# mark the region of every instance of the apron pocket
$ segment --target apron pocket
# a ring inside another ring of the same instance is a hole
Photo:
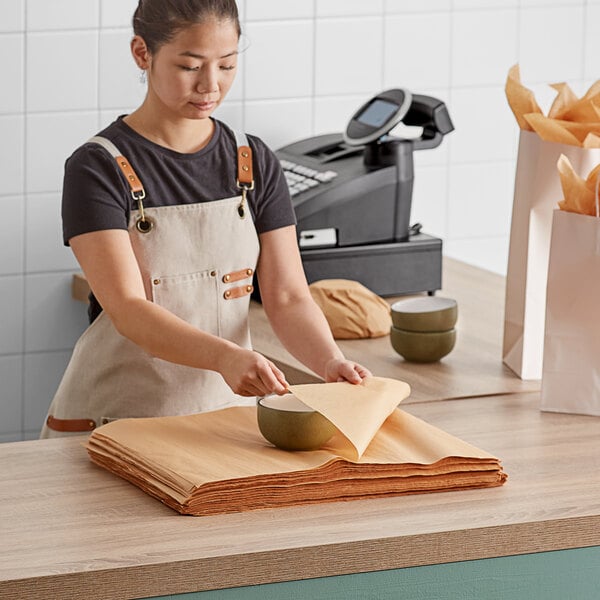
[[[182,275],[158,275],[151,278],[152,301],[165,308],[177,316],[205,332],[220,336],[217,270],[206,270]]]

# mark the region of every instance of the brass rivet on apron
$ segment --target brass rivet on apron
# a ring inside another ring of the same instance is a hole
[[[123,161],[121,163],[122,168],[123,167],[127,167],[127,163]]]
[[[253,275],[253,270],[249,268],[249,269],[246,270],[247,275],[249,276]]]
[[[134,179],[136,178],[132,175],[129,175],[129,179],[132,181],[136,180]]]
[[[214,270],[210,272],[210,276],[213,277],[215,277],[217,273],[216,272],[215,270]]]
[[[250,154],[246,151],[242,151],[241,153],[242,157],[247,158],[249,155]]]
[[[246,291],[249,293],[253,291],[253,286],[249,285],[246,287]]]
[[[152,220],[146,217],[145,219],[139,218],[136,222],[136,229],[141,233],[145,234],[150,232],[153,228],[154,224]]]
[[[227,299],[231,296],[231,292],[228,290],[229,291],[225,291],[224,294],[223,293],[225,299]]]
[[[249,168],[248,165],[243,165],[242,168],[242,170],[247,172],[248,170],[249,172]]]
[[[223,282],[226,283],[230,281],[231,277],[228,273],[227,275],[224,275],[222,279]]]
[[[160,284],[160,279],[154,279],[153,282],[154,285],[156,285]]]

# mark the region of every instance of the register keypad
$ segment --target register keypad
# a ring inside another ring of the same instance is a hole
[[[282,159],[280,162],[283,169],[290,193],[292,197],[304,191],[330,181],[336,177],[337,173],[333,171],[320,171]]]

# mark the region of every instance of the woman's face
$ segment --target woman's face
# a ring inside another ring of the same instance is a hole
[[[238,33],[234,21],[210,19],[180,31],[170,42],[161,46],[149,59],[148,80],[148,98],[165,117],[170,118],[204,119],[209,117],[220,104],[229,90],[233,82],[237,66]]]

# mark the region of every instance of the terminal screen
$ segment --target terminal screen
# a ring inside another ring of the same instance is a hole
[[[398,110],[398,105],[381,99],[376,99],[368,105],[366,109],[357,117],[358,121],[367,125],[378,128],[385,124]]]

